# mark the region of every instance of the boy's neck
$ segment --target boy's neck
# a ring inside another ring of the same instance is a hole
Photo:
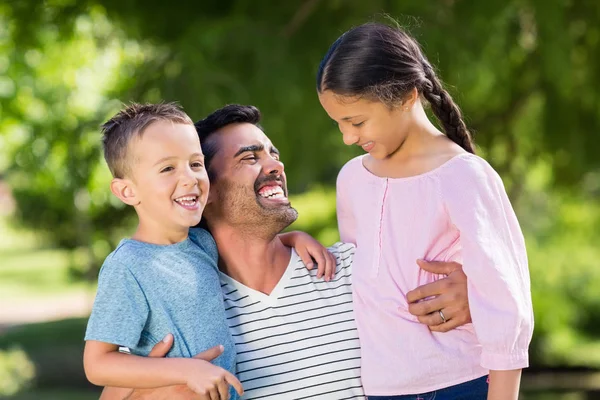
[[[140,221],[132,239],[142,242],[159,245],[169,245],[181,242],[188,238],[189,228],[174,229],[171,227],[160,226],[159,224],[155,224],[143,223],[140,219]]]

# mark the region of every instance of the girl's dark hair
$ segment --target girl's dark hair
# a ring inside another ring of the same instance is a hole
[[[474,153],[474,145],[459,108],[442,85],[433,68],[423,53],[415,39],[401,29],[378,23],[367,23],[347,31],[334,42],[321,62],[317,74],[317,89],[320,94],[327,89],[342,96],[357,96],[380,101],[392,108],[405,99],[407,94],[414,88],[430,103],[433,112],[441,124],[446,135],[468,152]]]

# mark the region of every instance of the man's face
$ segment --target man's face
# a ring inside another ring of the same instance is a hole
[[[230,124],[207,139],[214,140],[218,149],[211,163],[211,168],[213,179],[206,211],[209,223],[222,222],[236,226],[245,226],[254,231],[261,228],[267,235],[276,234],[295,221],[298,215],[289,202],[283,163],[279,159],[279,152],[259,127],[249,123]]]

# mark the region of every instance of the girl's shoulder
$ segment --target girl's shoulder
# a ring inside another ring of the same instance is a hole
[[[365,155],[359,155],[345,163],[338,174],[338,183],[350,179],[355,179],[363,172],[363,168],[362,160]]]
[[[439,171],[439,180],[442,188],[442,192],[453,191],[457,189],[466,193],[474,191],[491,190],[495,187],[503,186],[502,179],[490,164],[490,163],[481,157],[471,153],[462,153],[451,158]]]
[[[446,174],[459,174],[461,177],[494,176],[498,175],[488,161],[481,157],[475,154],[465,152],[454,156],[447,161],[443,170]]]

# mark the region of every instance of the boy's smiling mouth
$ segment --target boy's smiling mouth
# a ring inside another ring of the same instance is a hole
[[[198,208],[199,206],[199,201],[198,203],[199,196],[195,195],[185,195],[174,199],[175,202],[184,208],[190,210],[194,210]]]

